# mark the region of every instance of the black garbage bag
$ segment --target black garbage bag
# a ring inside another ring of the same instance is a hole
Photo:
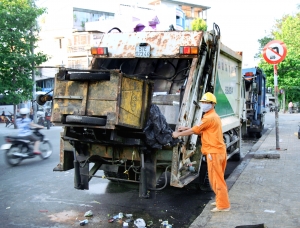
[[[146,144],[152,148],[157,149],[162,149],[162,146],[169,144],[171,146],[175,146],[179,141],[179,139],[176,139],[172,138],[172,134],[173,130],[171,129],[167,123],[166,119],[162,114],[159,109],[157,105],[152,104],[150,108],[150,114],[146,126],[143,131],[145,133],[146,139]]]

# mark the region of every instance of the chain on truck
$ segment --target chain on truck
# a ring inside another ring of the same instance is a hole
[[[140,197],[151,197],[151,192],[163,189],[167,184],[181,188],[191,183],[202,185],[208,184],[205,158],[201,152],[201,142],[198,135],[187,136],[177,140],[172,138],[172,132],[180,126],[191,127],[200,123],[202,114],[199,101],[204,92],[213,92],[217,98],[216,112],[221,116],[224,138],[227,148],[228,159],[240,160],[242,110],[243,106],[241,75],[242,56],[224,45],[220,41],[220,29],[215,23],[213,31],[176,31],[125,33],[119,32],[102,34],[98,47],[90,48],[93,55],[90,69],[84,70],[61,68],[55,77],[53,97],[48,95],[39,98],[39,104],[51,99],[53,103],[51,120],[57,125],[63,126],[60,142],[60,161],[53,171],[66,171],[74,168],[74,188],[79,189],[88,189],[91,178],[103,176],[97,174],[97,170],[103,170],[106,178],[112,181],[137,183]],[[158,178],[170,172],[170,183],[165,182],[163,187],[157,188]]]

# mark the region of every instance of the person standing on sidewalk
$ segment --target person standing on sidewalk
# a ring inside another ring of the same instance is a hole
[[[173,132],[172,137],[177,138],[180,136],[188,136],[194,134],[201,135],[201,140],[202,146],[201,148],[202,154],[206,156],[206,158],[208,169],[208,175],[210,184],[216,196],[216,202],[212,203],[215,208],[210,211],[215,212],[230,211],[230,205],[227,186],[224,177],[225,171],[227,163],[227,159],[226,146],[224,142],[222,130],[222,126],[221,119],[215,111],[214,107],[217,103],[216,98],[212,93],[208,92],[203,95],[200,101],[201,110],[202,110],[204,114],[199,125],[195,126],[191,128],[187,127],[179,127],[177,131]]]
[[[293,106],[293,104],[291,100],[288,105],[288,110],[290,114],[292,114]]]

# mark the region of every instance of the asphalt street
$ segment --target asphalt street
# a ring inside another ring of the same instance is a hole
[[[24,228],[35,227],[56,227],[61,228],[74,227],[78,227],[81,220],[85,219],[84,214],[91,209],[94,215],[89,220],[88,227],[122,227],[121,223],[117,221],[110,223],[108,219],[121,213],[133,215],[133,219],[142,218],[147,224],[153,224],[152,227],[163,227],[161,222],[166,221],[174,227],[188,227],[202,211],[205,206],[213,198],[213,193],[208,191],[199,190],[196,184],[180,189],[168,186],[161,191],[152,192],[154,199],[147,199],[139,198],[137,185],[124,183],[111,182],[107,179],[93,178],[90,182],[90,189],[82,191],[74,189],[73,179],[74,180],[73,170],[62,172],[53,172],[53,168],[59,163],[59,138],[62,128],[54,126],[50,130],[44,129],[42,131],[51,141],[54,151],[50,158],[46,160],[42,160],[38,157],[22,161],[17,167],[11,167],[6,164],[3,150],[1,153],[0,167],[2,171],[0,174],[0,199],[2,203],[0,210],[2,223],[0,227],[20,227]],[[6,128],[0,123],[0,144],[4,143],[3,139],[5,135],[17,134],[17,130],[12,127]],[[243,140],[242,149],[242,155],[244,158],[258,139],[251,139],[247,140]],[[226,173],[227,178],[239,164],[243,165],[242,161],[240,162],[228,162]],[[98,171],[96,175],[103,176],[103,171]],[[131,221],[129,227],[133,227],[133,221]],[[164,178],[162,178],[161,186],[164,182]]]

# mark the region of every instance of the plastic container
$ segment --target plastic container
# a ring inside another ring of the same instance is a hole
[[[81,221],[80,222],[80,226],[85,226],[83,225],[88,224],[88,219],[86,219]]]

